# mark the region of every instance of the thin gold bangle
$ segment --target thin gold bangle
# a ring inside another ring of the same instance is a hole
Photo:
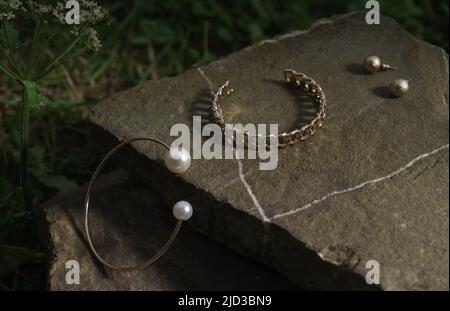
[[[173,242],[182,224],[183,220],[179,219],[178,220],[174,229],[170,237],[161,249],[151,258],[141,264],[133,266],[118,266],[111,263],[102,258],[94,246],[90,234],[88,217],[89,213],[89,204],[95,182],[103,167],[113,154],[123,147],[131,143],[138,141],[151,141],[159,144],[168,150],[171,148],[165,143],[157,139],[151,138],[140,138],[132,138],[124,140],[107,153],[98,166],[92,177],[87,190],[85,202],[85,231],[89,247],[94,255],[101,263],[110,268],[115,270],[128,271],[138,270],[143,269],[150,265],[157,260],[163,255],[165,254]]]

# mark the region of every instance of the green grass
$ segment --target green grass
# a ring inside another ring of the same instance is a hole
[[[227,1],[206,0],[202,1],[108,1],[107,7],[112,15],[110,21],[99,30],[103,43],[103,50],[94,54],[85,54],[70,60],[59,70],[43,82],[39,90],[50,99],[31,111],[31,131],[30,168],[34,205],[40,204],[58,192],[87,182],[102,152],[91,139],[86,119],[89,107],[105,97],[119,90],[138,84],[146,80],[179,74],[196,63],[214,59],[268,37],[300,29],[307,29],[316,19],[355,10],[363,10],[365,1],[331,1],[327,0],[281,1],[256,0],[250,1]],[[20,89],[8,82],[8,78],[2,75],[0,79],[0,150],[2,159],[0,173],[0,245],[13,245],[22,248],[0,247],[0,288],[8,290],[21,289],[40,289],[45,287],[45,260],[37,238],[37,231],[33,216],[22,207],[22,193],[19,186],[18,165],[19,161],[17,117]],[[448,50],[448,1],[392,0],[380,1],[382,13],[395,17],[408,31],[421,38]],[[51,55],[53,46],[47,52]]]

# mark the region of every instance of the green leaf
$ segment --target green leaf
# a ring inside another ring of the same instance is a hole
[[[248,27],[248,31],[252,42],[255,42],[260,40],[264,38],[264,33],[260,25],[256,23],[251,23]]]
[[[45,150],[43,147],[39,146],[36,146],[29,149],[29,152],[32,160],[33,166],[41,166],[41,164],[44,165],[44,158]]]
[[[6,245],[0,245],[0,277],[4,277],[18,269],[21,265],[29,263],[42,263],[46,257],[42,253],[26,248],[14,246]]]
[[[139,35],[135,35],[129,38],[129,42],[135,45],[148,45],[150,42],[151,44],[151,39],[149,36]]]
[[[169,25],[152,21],[144,20],[140,22],[140,27],[143,33],[151,39],[151,41],[157,44],[169,44],[173,43],[177,40],[177,36],[174,30],[169,27]]]
[[[23,65],[21,62],[19,51],[19,44],[18,35],[16,31],[12,25],[10,21],[3,21],[1,27],[3,31],[4,44],[8,48],[9,52],[9,61],[10,61],[14,71],[18,74],[19,77],[23,77]]]
[[[212,16],[213,14],[212,10],[208,7],[206,6],[205,2],[199,1],[194,1],[192,4],[192,13],[193,15],[202,16]]]
[[[81,39],[82,38],[81,31],[80,29],[80,34],[73,40],[71,44],[67,46],[67,48],[56,57],[55,57],[49,65],[43,71],[43,72],[36,77],[35,80],[39,80],[43,78],[52,71],[56,69],[65,59],[70,53]]]
[[[193,48],[189,48],[187,51],[187,53],[192,61],[192,62],[196,62],[200,59],[201,55],[199,51],[197,49]]]
[[[4,65],[3,66],[0,62],[0,71],[4,72],[7,76],[13,80],[18,81],[20,81],[20,79],[15,73],[10,70]]]
[[[41,34],[42,24],[40,19],[38,19],[36,23],[35,29],[32,41],[31,47],[31,51],[29,55],[28,63],[27,68],[28,72],[27,73],[27,77],[31,79],[34,75],[34,70],[38,67],[40,56],[39,58],[37,54],[37,49],[40,39]]]
[[[29,149],[31,158],[32,168],[29,170],[31,174],[43,184],[48,187],[55,188],[61,191],[66,191],[78,186],[76,182],[62,175],[56,175],[51,173],[46,161],[45,160],[45,150],[42,146],[37,146]]]
[[[226,28],[222,26],[219,26],[218,30],[217,28],[217,33],[218,37],[227,42],[231,42],[233,41],[233,37],[230,31]]]
[[[60,191],[66,191],[74,188],[78,186],[78,185],[75,181],[71,180],[66,177],[62,175],[44,175],[38,177],[39,181],[45,185],[49,187],[56,188]]]

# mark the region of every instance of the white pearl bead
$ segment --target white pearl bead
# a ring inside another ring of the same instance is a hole
[[[393,95],[397,97],[400,97],[406,94],[409,90],[409,83],[407,80],[401,79],[397,79],[392,83],[390,88]]]
[[[193,209],[191,204],[189,202],[185,201],[179,201],[174,205],[173,210],[173,214],[175,218],[179,220],[186,221],[190,219],[193,213]]]
[[[190,166],[191,162],[191,158],[189,153],[187,150],[179,148],[171,148],[166,154],[164,159],[166,167],[172,172],[176,174],[180,174],[185,172]]]

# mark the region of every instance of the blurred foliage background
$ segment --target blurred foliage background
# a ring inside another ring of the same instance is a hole
[[[30,167],[35,206],[40,204],[59,191],[67,190],[88,181],[102,153],[89,137],[89,129],[86,119],[89,107],[114,92],[140,83],[146,80],[179,74],[194,64],[215,59],[263,39],[295,30],[307,29],[317,19],[357,10],[364,10],[366,1],[356,0],[340,1],[318,0],[248,0],[159,1],[149,0],[121,1],[99,1],[110,12],[110,19],[98,30],[103,46],[98,53],[84,53],[68,62],[40,84],[40,91],[48,99],[31,112],[31,132]],[[12,84],[5,76],[0,74],[0,149],[1,155],[0,178],[0,290],[45,289],[45,250],[40,249],[33,214],[23,209],[18,178],[18,147],[17,106],[20,101],[20,87]],[[448,51],[448,1],[433,0],[380,0],[381,13],[392,16],[412,34]],[[54,47],[49,45],[46,52],[52,55]]]

